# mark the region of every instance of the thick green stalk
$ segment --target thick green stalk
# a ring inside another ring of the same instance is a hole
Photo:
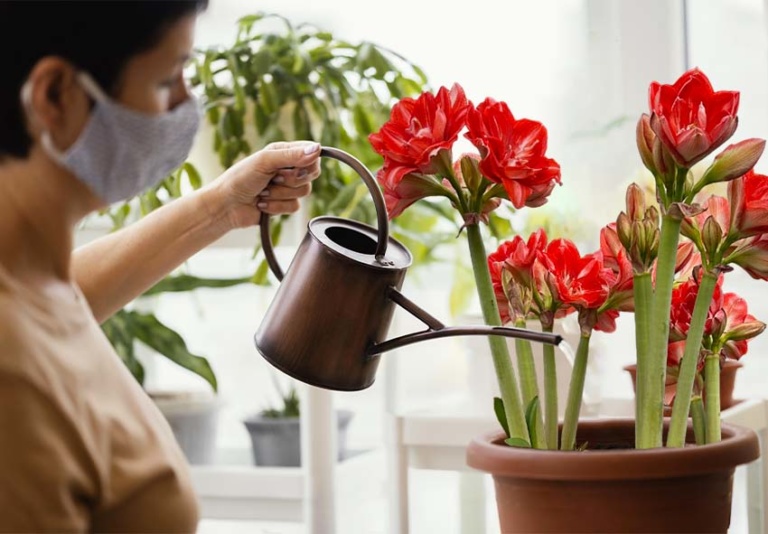
[[[531,443],[528,432],[516,379],[505,339],[498,336],[490,336],[489,341],[496,374],[505,410],[511,438],[519,438]],[[467,235],[474,275],[478,294],[485,322],[488,326],[501,326],[501,320],[491,279],[487,264],[487,257],[479,226],[474,224],[467,226]]]
[[[721,441],[721,426],[720,415],[721,411],[720,392],[720,363],[718,355],[709,355],[705,360],[705,385],[706,407],[706,443],[715,443]]]
[[[635,308],[634,318],[635,322],[636,352],[637,367],[636,372],[636,422],[638,428],[636,434],[636,448],[640,448],[639,436],[645,434],[647,428],[652,422],[648,417],[645,404],[639,400],[646,398],[645,388],[648,380],[647,376],[650,356],[649,352],[651,315],[652,309],[653,289],[651,276],[649,272],[635,274],[633,287]]]
[[[656,281],[650,325],[650,348],[643,372],[644,380],[641,387],[642,396],[638,395],[637,400],[642,406],[644,421],[641,428],[636,429],[636,446],[641,449],[659,447],[663,445],[663,419],[666,363],[672,288],[680,232],[681,220],[666,214],[662,218],[660,243],[657,264]]]
[[[706,443],[706,431],[707,425],[703,402],[701,396],[697,395],[691,399],[691,406],[690,411],[693,424],[695,439],[697,445],[702,445]]]
[[[522,405],[526,410],[534,398],[539,397],[536,372],[531,343],[526,340],[515,339],[515,347],[520,383],[520,389],[522,396]],[[534,421],[535,429],[535,443],[531,443],[533,447],[539,449],[546,449],[546,438],[544,430],[544,422],[542,410],[537,410],[537,417]],[[524,321],[520,321],[515,325],[522,328],[526,326]]]
[[[557,450],[559,446],[558,441],[559,437],[558,430],[558,402],[557,379],[555,353],[555,346],[548,344],[543,344],[543,353],[544,385],[545,403],[544,401],[545,419],[545,432],[547,447],[548,449]],[[546,332],[553,332],[552,325],[546,325],[541,329]]]
[[[702,277],[697,296],[685,345],[685,350],[680,366],[672,415],[667,442],[667,447],[683,447],[685,443],[685,438],[693,386],[697,370],[697,364],[700,353],[706,319],[715,289],[718,276],[707,272]],[[708,433],[713,430],[708,428]]]
[[[566,407],[561,439],[561,450],[573,450],[575,446],[576,433],[582,400],[588,359],[590,336],[582,334],[579,343],[573,366]]]

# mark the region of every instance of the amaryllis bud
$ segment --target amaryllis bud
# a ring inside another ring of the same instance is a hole
[[[632,243],[632,223],[627,213],[621,212],[617,218],[616,227],[616,231],[621,242],[625,249],[630,250]]]
[[[723,235],[722,229],[713,216],[709,216],[705,222],[701,233],[702,241],[706,250],[712,258],[719,248]]]
[[[636,140],[638,149],[642,162],[650,172],[656,175],[657,171],[653,157],[653,144],[656,136],[650,125],[650,116],[647,114],[642,114],[637,124],[636,131]]]
[[[718,182],[724,182],[732,180],[741,176],[753,168],[763,153],[765,146],[765,140],[761,139],[751,138],[729,146],[722,151],[715,159],[711,166],[707,169],[701,179],[704,184],[710,184]]]
[[[523,284],[518,282],[508,270],[504,268],[501,274],[502,286],[504,294],[509,304],[510,318],[513,323],[519,320],[526,320],[533,311],[533,302],[532,288],[528,287]]]
[[[674,160],[662,143],[658,137],[654,139],[653,150],[653,158],[654,164],[657,170],[657,175],[661,177],[665,187],[670,188],[674,185],[677,170],[676,165]]]
[[[729,330],[727,334],[728,339],[734,341],[742,341],[751,339],[761,334],[766,329],[766,324],[760,321],[749,321],[736,326]]]
[[[660,217],[658,209],[654,206],[650,206],[646,211],[645,216],[646,221],[650,221],[657,228],[659,227]]]
[[[454,164],[454,169],[460,182],[467,187],[471,194],[475,192],[479,186],[482,180],[482,176],[479,170],[479,162],[480,158],[479,154],[467,154],[460,158],[458,166]]]
[[[709,332],[713,339],[717,339],[721,337],[725,331],[727,324],[727,316],[725,310],[719,308],[712,316],[710,324]]]
[[[627,188],[626,195],[626,212],[630,220],[634,221],[639,220],[645,215],[645,195],[641,188],[637,184],[633,183]]]

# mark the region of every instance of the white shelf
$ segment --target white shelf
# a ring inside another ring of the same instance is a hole
[[[299,522],[304,521],[304,494],[307,474],[303,468],[219,465],[199,466],[191,466],[193,484],[201,506],[201,517],[208,519],[224,519]],[[337,463],[336,469],[338,498],[350,500],[363,498],[376,489],[366,486],[360,474],[383,464],[383,450],[355,451],[347,458]]]

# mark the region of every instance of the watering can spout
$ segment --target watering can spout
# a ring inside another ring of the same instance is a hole
[[[433,339],[458,336],[499,336],[558,346],[563,340],[561,335],[514,327],[496,326],[466,326],[448,327],[422,309],[394,288],[390,288],[389,295],[390,299],[424,323],[429,328],[424,331],[408,334],[372,345],[366,353],[366,357],[371,357],[412,344]]]

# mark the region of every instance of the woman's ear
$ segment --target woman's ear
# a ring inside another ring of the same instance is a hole
[[[89,98],[77,81],[76,70],[72,64],[61,58],[50,56],[42,59],[33,67],[22,91],[23,104],[26,111],[28,132],[36,144],[44,132],[48,132],[54,144],[59,150],[63,151],[73,144],[84,127],[90,111]]]

